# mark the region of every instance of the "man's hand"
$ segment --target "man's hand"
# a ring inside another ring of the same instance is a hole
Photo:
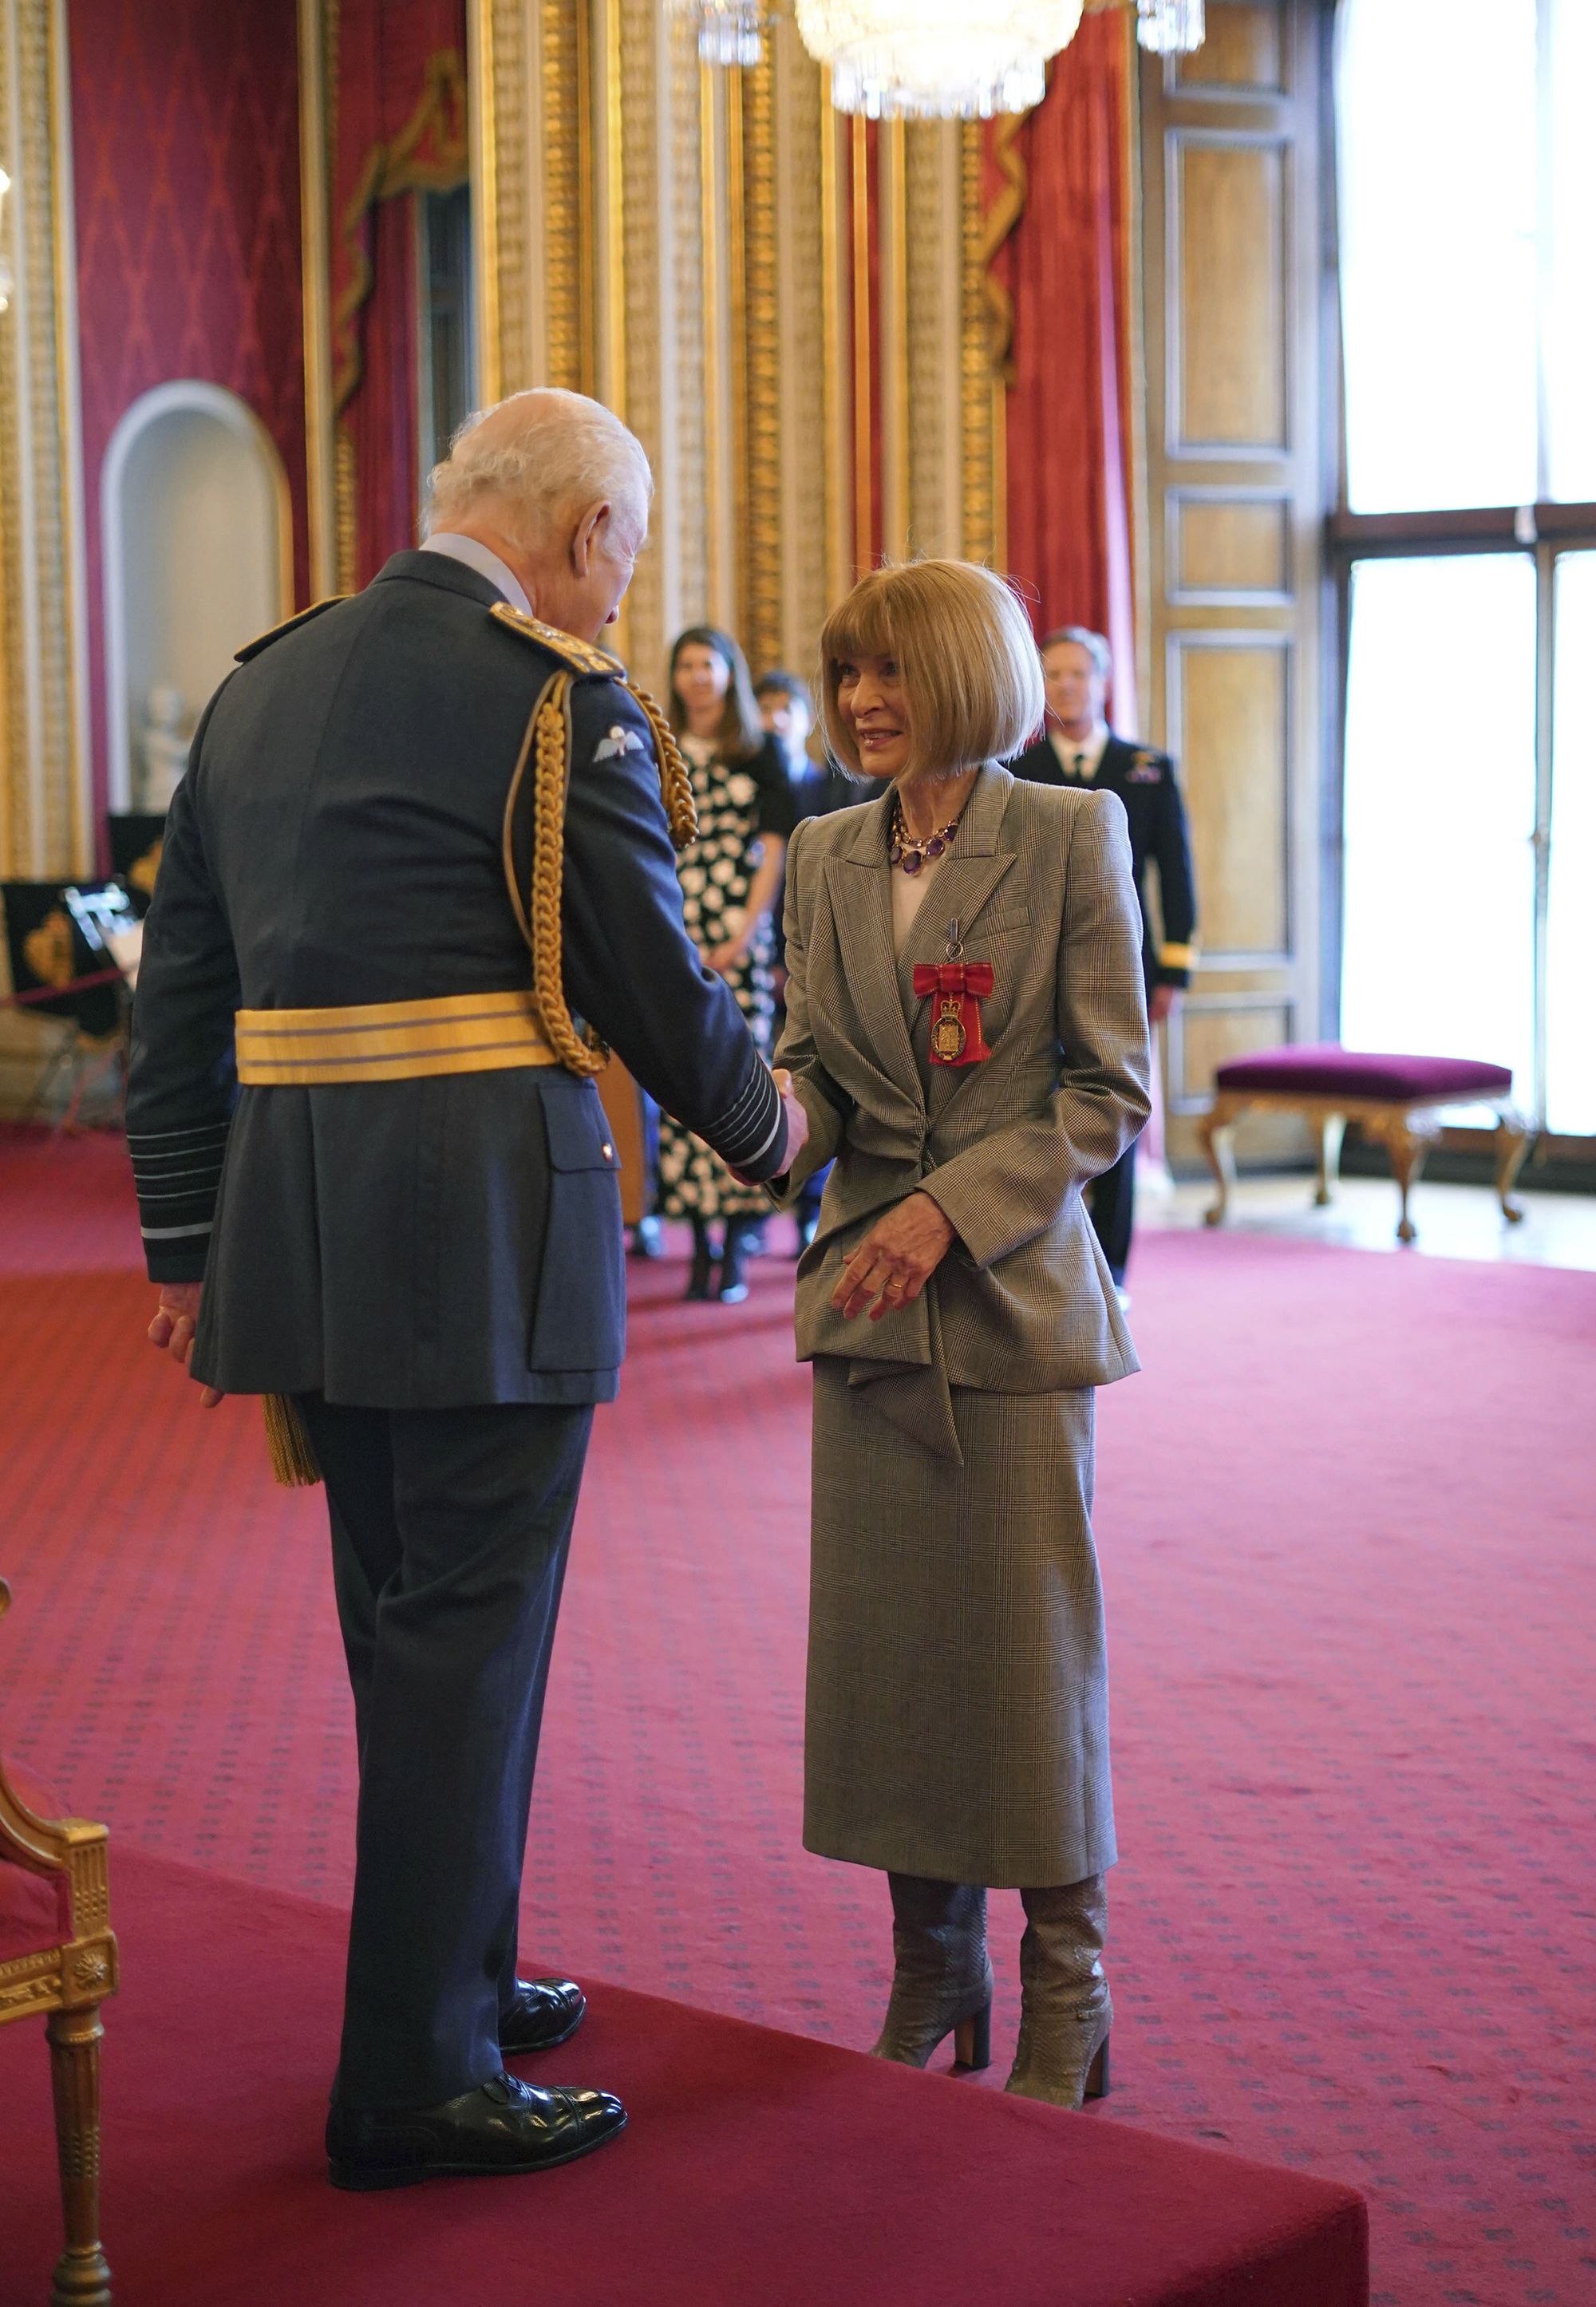
[[[915,1191],[880,1219],[848,1260],[830,1302],[848,1320],[868,1308],[872,1322],[914,1300],[956,1239],[955,1230],[936,1202],[922,1191]]]
[[[774,1078],[781,1098],[787,1126],[786,1163],[789,1170],[805,1146],[810,1134],[810,1126],[807,1110],[794,1093],[790,1071],[784,1068],[775,1072]]]
[[[1170,983],[1158,983],[1152,990],[1148,1005],[1149,1024],[1154,1025],[1164,1024],[1172,1013],[1180,989]]]
[[[202,1298],[202,1284],[162,1283],[159,1287],[159,1308],[147,1331],[148,1339],[156,1348],[170,1351],[186,1368],[193,1344]],[[202,1407],[215,1407],[224,1397],[217,1390],[206,1385],[202,1394]]]
[[[791,1073],[786,1068],[773,1072],[773,1078],[779,1093],[787,1129],[785,1165],[789,1171],[806,1144],[811,1130],[807,1111],[793,1091]],[[753,1186],[761,1183],[728,1164],[731,1175],[742,1184]],[[765,1180],[776,1191],[779,1180]]]

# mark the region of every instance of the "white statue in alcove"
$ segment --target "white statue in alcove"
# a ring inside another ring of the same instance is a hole
[[[148,691],[145,719],[139,740],[142,772],[141,806],[151,813],[164,812],[186,767],[193,727],[182,692],[171,684],[156,684]]]

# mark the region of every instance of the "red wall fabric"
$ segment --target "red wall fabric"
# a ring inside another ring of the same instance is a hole
[[[296,598],[308,597],[296,0],[72,0],[68,21],[75,197],[96,819],[105,810],[106,748],[99,486],[105,448],[125,409],[153,385],[187,377],[234,390],[262,418],[284,459],[293,502]]]
[[[353,443],[356,485],[356,583],[362,587],[372,580],[391,553],[412,547],[416,541],[419,441],[416,387],[417,267],[416,204],[413,196],[402,195],[377,202],[367,221],[366,240],[373,286],[357,317],[363,372],[342,418]]]
[[[1015,300],[1014,383],[1008,400],[1008,569],[1027,588],[1039,634],[1063,623],[1082,623],[1108,635],[1115,658],[1114,712],[1121,727],[1137,727],[1128,447],[1128,340],[1130,262],[1126,191],[1127,25],[1117,14],[1089,15],[1054,65],[1047,98],[1020,130],[1017,147],[1028,171],[1025,212],[993,268]]]
[[[355,476],[355,579],[364,587],[391,553],[414,545],[417,506],[416,253],[414,193],[464,182],[468,164],[464,72],[467,33],[465,0],[342,0],[339,35],[339,92],[332,171],[333,244],[331,252],[334,395],[340,425],[340,455],[352,453]]]

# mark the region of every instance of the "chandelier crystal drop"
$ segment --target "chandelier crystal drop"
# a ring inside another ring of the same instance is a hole
[[[1156,54],[1191,53],[1202,46],[1206,36],[1204,0],[1137,0],[1137,39],[1143,48]]]
[[[1046,62],[1071,40],[1081,19],[1082,0],[795,0],[798,29],[809,53],[831,71],[832,101],[838,110],[873,117],[984,117],[1028,110],[1044,97]]]
[[[698,54],[701,61],[711,65],[752,67],[762,62],[764,37],[771,13],[766,0],[665,0],[669,14],[696,28]]]

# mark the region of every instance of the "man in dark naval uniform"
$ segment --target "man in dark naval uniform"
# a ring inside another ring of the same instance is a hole
[[[327,2133],[331,2178],[344,2187],[392,2186],[445,2173],[532,2170],[586,2154],[623,2126],[622,2105],[601,2091],[528,2088],[503,2061],[566,2040],[586,2008],[572,1982],[517,1979],[517,1914],[535,1756],[562,1579],[595,1404],[614,1397],[623,1345],[624,1288],[617,1163],[593,1078],[602,1035],[648,1091],[754,1183],[786,1167],[804,1125],[754,1048],[727,986],[701,966],[685,931],[671,841],[691,837],[691,791],[656,711],[595,641],[615,614],[646,533],[651,479],[641,447],[611,414],[576,394],[522,393],[468,426],[434,476],[427,546],[395,555],[363,594],[317,607],[249,646],[204,714],[174,804],[142,953],[127,1116],[150,1274],[161,1289],[151,1339],[189,1361],[206,1394],[263,1394],[280,1462],[327,1484],[336,1591],[354,1695],[361,1784],[344,2029]]]
[[[1111,733],[1103,714],[1112,660],[1105,638],[1081,627],[1066,627],[1047,634],[1041,647],[1050,724],[1044,734],[1010,764],[1013,775],[1048,784],[1104,788],[1119,795],[1128,814],[1134,875],[1144,918],[1144,960],[1150,1023],[1161,1024],[1170,1016],[1179,991],[1188,986],[1196,952],[1195,891],[1185,810],[1171,757]],[[1136,1149],[1134,1144],[1091,1188],[1092,1220],[1117,1287],[1123,1288],[1132,1238]],[[1162,937],[1155,939],[1147,892],[1148,864],[1157,869]]]

